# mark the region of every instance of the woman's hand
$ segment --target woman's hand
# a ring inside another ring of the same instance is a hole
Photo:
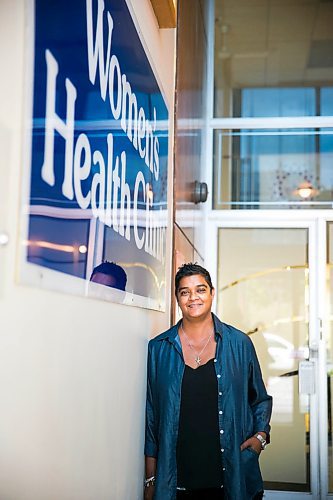
[[[241,451],[242,451],[247,448],[252,448],[259,456],[262,450],[261,442],[254,436],[244,441],[241,445]]]
[[[144,492],[144,500],[153,500],[154,496],[155,485],[150,485],[149,487],[145,487]]]
[[[154,457],[145,456],[145,472],[146,482],[148,482],[148,484],[144,489],[144,500],[153,500],[154,496],[155,487],[154,485],[157,466],[157,459]]]

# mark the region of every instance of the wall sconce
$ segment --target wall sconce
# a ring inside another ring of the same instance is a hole
[[[193,202],[196,204],[206,202],[208,195],[208,187],[206,183],[204,182],[195,181],[194,183],[193,196]]]
[[[295,191],[293,191],[293,194],[300,197],[304,200],[306,200],[315,196],[320,192],[312,186],[311,182],[307,181],[304,181],[299,185]]]

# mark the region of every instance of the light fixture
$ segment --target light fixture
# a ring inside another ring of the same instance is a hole
[[[301,183],[300,183],[296,190],[292,193],[297,196],[298,196],[304,200],[306,200],[315,196],[320,192],[312,186],[314,185],[312,185],[310,181],[305,181]]]
[[[82,245],[79,246],[78,249],[81,254],[83,254],[87,253],[87,246],[82,244]]]

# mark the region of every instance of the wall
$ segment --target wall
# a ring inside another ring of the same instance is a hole
[[[18,281],[19,234],[22,214],[21,192],[25,114],[26,37],[30,35],[26,20],[31,4],[20,0],[2,0],[0,4],[0,57],[3,69],[0,84],[0,230],[9,234],[9,245],[0,248],[0,387],[1,401],[0,424],[0,500],[85,500],[120,499],[129,500],[142,498],[145,374],[145,357],[148,338],[169,326],[170,308],[168,296],[166,314],[23,286]],[[169,30],[159,31],[149,0],[128,0],[129,7],[135,15],[145,46],[149,48],[151,59],[163,87],[171,116],[173,108],[175,31]],[[167,275],[169,284],[171,269],[171,232],[168,236]],[[169,192],[171,197],[172,166],[170,161]],[[170,159],[173,146],[170,140]]]

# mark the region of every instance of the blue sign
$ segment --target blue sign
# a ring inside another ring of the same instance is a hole
[[[126,291],[138,296],[148,298],[153,308],[164,309],[165,256],[167,216],[168,112],[163,96],[136,29],[125,0],[35,0],[35,41],[30,202],[27,258],[29,262],[89,280],[96,274],[95,269],[106,261],[113,262],[126,272]]]

